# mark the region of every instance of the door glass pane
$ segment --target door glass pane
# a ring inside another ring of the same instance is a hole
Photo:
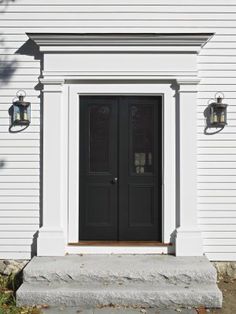
[[[109,138],[110,118],[110,105],[103,106],[105,105],[94,105],[89,108],[89,172],[109,172],[109,142],[110,136]]]
[[[153,120],[154,114],[152,105],[143,105],[132,105],[130,109],[130,150],[132,158],[131,168],[131,172],[140,175],[153,172],[153,133],[154,125]]]

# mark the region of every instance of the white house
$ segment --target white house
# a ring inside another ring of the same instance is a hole
[[[58,303],[91,305],[116,303],[131,304],[138,302],[152,306],[161,306],[170,304],[201,305],[220,307],[223,299],[216,285],[216,274],[209,261],[236,261],[236,0],[230,0],[51,0],[1,0],[0,7],[0,259],[33,259],[24,271],[24,283],[18,292],[18,304],[48,303],[54,305]],[[107,288],[96,282],[94,289],[88,289],[83,280],[91,287],[101,274],[109,283]],[[138,291],[135,284],[127,282],[129,275],[144,287]],[[77,282],[75,291],[68,289],[72,279]],[[122,281],[127,290],[117,287],[117,278]],[[127,255],[121,261],[116,253]],[[94,295],[99,295],[95,304]]]
[[[200,256],[204,254],[212,261],[236,261],[236,4],[235,0],[88,0],[84,1],[66,0],[5,0],[0,3],[0,163],[0,259],[29,259],[36,254],[40,256],[62,256],[66,254],[93,253],[173,253],[179,256]],[[31,102],[31,124],[23,130],[21,126],[13,126],[9,131],[12,101],[18,90],[24,90],[27,96],[24,101]],[[227,104],[227,125],[216,134],[216,128],[207,128],[204,113],[218,92],[223,93],[223,103]]]

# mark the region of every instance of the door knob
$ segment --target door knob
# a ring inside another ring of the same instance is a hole
[[[111,183],[113,184],[117,184],[118,180],[118,178],[116,177],[112,179]]]

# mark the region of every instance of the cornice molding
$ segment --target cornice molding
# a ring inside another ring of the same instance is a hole
[[[171,34],[153,33],[131,34],[121,34],[117,33],[111,34],[107,33],[103,34],[92,34],[82,33],[76,34],[38,33],[27,33],[28,37],[32,40],[39,46],[41,51],[58,51],[70,48],[71,51],[84,47],[88,50],[93,48],[94,46],[106,50],[106,47],[127,47],[147,47],[147,50],[159,47],[163,52],[164,46],[168,51],[173,49],[173,48],[178,50],[197,51],[212,37],[213,33],[181,33]]]
[[[145,80],[152,81],[160,80],[165,81],[175,81],[181,88],[181,92],[185,89],[190,89],[196,85],[200,82],[197,71],[188,72],[170,71],[91,71],[77,71],[73,72],[67,71],[63,72],[57,71],[44,71],[43,74],[44,78],[39,81],[44,85],[62,85],[66,82],[71,82],[83,80],[83,81],[87,80],[89,81],[93,80],[102,81],[106,80],[113,81],[131,80],[136,81]]]

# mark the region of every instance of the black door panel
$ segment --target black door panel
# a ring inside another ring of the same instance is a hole
[[[80,227],[80,239],[93,240],[117,240],[118,232],[118,222],[117,218],[118,204],[118,200],[117,185],[111,184],[114,176],[117,176],[117,144],[115,139],[117,138],[117,103],[118,99],[114,97],[81,97],[80,100],[80,194],[80,209],[79,213]]]
[[[80,231],[79,240],[133,240],[148,241],[161,240],[161,174],[162,146],[161,142],[162,100],[160,96],[82,96],[80,100]]]

